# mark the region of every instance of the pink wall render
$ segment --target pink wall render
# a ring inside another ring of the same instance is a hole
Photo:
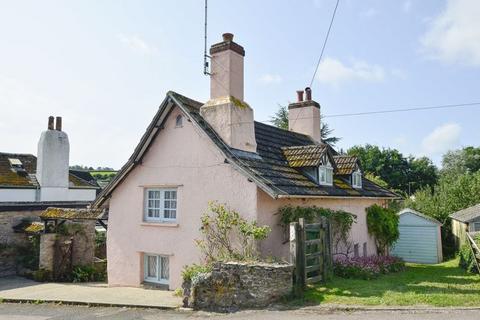
[[[343,210],[356,215],[357,219],[351,228],[349,241],[359,244],[360,255],[363,255],[363,243],[367,243],[367,254],[370,255],[376,254],[376,246],[373,238],[368,233],[366,221],[366,208],[374,204],[382,205],[385,200],[377,199],[348,198],[298,199],[274,199],[258,188],[257,202],[258,222],[261,226],[265,224],[271,226],[272,231],[268,238],[261,243],[261,250],[264,255],[271,256],[281,257],[288,260],[289,252],[289,243],[285,241],[284,231],[280,226],[280,215],[277,213],[280,208],[287,205],[296,206],[314,206],[336,210]]]
[[[279,224],[278,208],[287,204],[306,206],[314,205],[338,210],[342,209],[357,215],[357,223],[352,227],[351,238],[355,243],[359,243],[362,251],[363,242],[367,242],[369,255],[375,253],[375,246],[366,229],[365,208],[382,200],[368,199],[273,199],[228,164],[224,164],[224,158],[209,139],[190,122],[184,119],[182,128],[175,127],[175,118],[182,112],[176,107],[168,117],[164,128],[154,141],[142,162],[126,178],[113,193],[110,202],[109,224],[107,241],[109,286],[139,286],[143,281],[143,253],[148,253],[169,256],[169,289],[181,287],[181,273],[183,266],[201,261],[200,251],[194,241],[200,238],[200,217],[212,199],[226,204],[246,218],[270,226],[272,231],[268,239],[263,242],[260,247],[263,254],[288,259],[289,244],[284,242],[283,230]],[[153,223],[144,221],[144,190],[148,187],[177,187],[177,223]]]
[[[168,117],[164,128],[156,138],[142,162],[126,178],[113,193],[110,202],[109,224],[107,240],[109,286],[139,286],[143,281],[143,253],[148,253],[169,256],[170,280],[169,289],[181,287],[181,270],[186,265],[200,262],[200,253],[194,241],[200,237],[200,217],[207,208],[209,201],[214,200],[226,203],[248,219],[255,219],[257,189],[255,185],[229,165],[224,163],[224,159],[210,140],[184,117],[183,127],[177,128],[174,121],[181,111],[176,107]],[[145,187],[177,187],[177,223],[148,223],[143,221],[144,205],[144,191]]]

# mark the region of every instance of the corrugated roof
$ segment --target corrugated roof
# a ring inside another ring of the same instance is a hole
[[[434,224],[442,225],[442,223],[435,219],[419,212],[409,208],[407,208],[402,210],[397,214],[400,215],[410,213],[422,218],[430,221],[436,223]]]
[[[311,138],[305,135],[285,130],[258,122],[254,122],[257,147],[257,153],[246,152],[234,149],[225,144],[215,131],[204,119],[200,114],[200,108],[203,104],[174,92],[170,91],[158,111],[129,160],[105,189],[100,194],[93,205],[97,206],[101,205],[116,187],[122,181],[141,159],[156,135],[160,126],[173,106],[177,104],[212,141],[226,157],[227,161],[253,181],[263,190],[273,197],[284,196],[314,196],[323,197],[327,196],[352,197],[398,198],[398,196],[390,191],[385,189],[364,178],[362,189],[354,189],[345,178],[336,176],[332,186],[321,186],[313,182],[299,170],[290,166],[283,152],[291,147],[312,148],[315,143]]]
[[[469,222],[475,219],[480,217],[480,202],[479,204],[472,206],[462,210],[456,212],[450,215],[451,218],[462,222]]]

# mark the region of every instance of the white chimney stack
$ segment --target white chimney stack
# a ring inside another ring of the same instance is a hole
[[[244,61],[245,51],[243,47],[233,41],[233,34],[229,33],[224,33],[222,42],[212,45],[210,49],[211,63],[211,82],[210,99],[200,110],[202,116],[213,128],[226,144],[233,148],[249,152],[256,152],[256,144],[254,128],[254,118],[253,111],[248,104],[244,102]]]
[[[62,131],[62,118],[57,116],[54,130],[54,117],[50,116],[48,122],[48,129],[42,133],[38,144],[37,161],[36,176],[41,188],[40,201],[68,200],[69,176],[69,142],[67,134]]]

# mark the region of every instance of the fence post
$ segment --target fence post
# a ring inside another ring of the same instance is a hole
[[[304,293],[306,286],[306,278],[305,269],[306,265],[305,256],[305,238],[304,219],[300,217],[298,223],[294,223],[290,224],[290,232],[292,237],[294,234],[294,239],[290,243],[290,250],[291,262],[295,265],[294,284],[293,292],[296,297],[302,297]]]

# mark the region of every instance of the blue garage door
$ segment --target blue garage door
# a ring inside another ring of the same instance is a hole
[[[400,237],[397,242],[393,247],[391,251],[392,255],[397,256],[408,262],[432,264],[438,263],[437,236],[437,232],[438,228],[434,226],[414,226],[409,225],[405,226],[399,226]]]

